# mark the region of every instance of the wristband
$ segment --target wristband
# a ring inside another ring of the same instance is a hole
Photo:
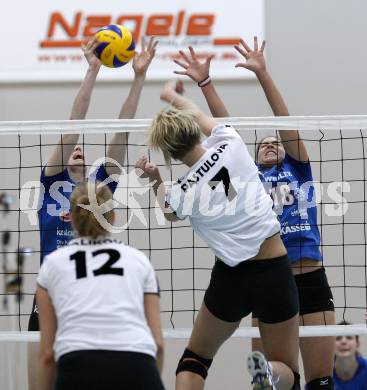
[[[199,82],[198,81],[198,86],[202,88],[203,87],[207,85],[211,82],[211,80],[210,76],[207,76],[205,79]]]

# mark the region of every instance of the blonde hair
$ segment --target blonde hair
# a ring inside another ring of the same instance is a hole
[[[180,160],[194,147],[201,142],[201,132],[197,123],[195,122],[193,114],[189,111],[170,109],[161,111],[154,119],[150,127],[149,146],[154,150],[161,150],[164,156],[165,161],[168,166],[171,164],[171,159]]]
[[[98,210],[89,210],[79,206],[82,205],[90,205],[90,200],[89,195],[93,190],[98,206],[102,205],[113,197],[112,193],[107,185],[103,185],[99,182],[88,181],[80,183],[75,187],[70,197],[71,209],[71,217],[74,230],[78,233],[79,236],[88,236],[95,238],[102,235],[106,235],[107,232],[99,223],[94,214],[97,212],[102,213]],[[113,222],[114,211],[111,210],[103,213],[103,217],[110,223]]]

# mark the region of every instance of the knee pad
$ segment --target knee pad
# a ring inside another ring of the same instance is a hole
[[[176,370],[176,376],[181,372],[186,371],[192,372],[201,376],[205,380],[207,376],[209,369],[212,363],[213,359],[207,359],[203,358],[186,348],[180,360],[179,361],[178,366]]]
[[[300,374],[296,372],[293,372],[294,376],[294,384],[291,389],[292,390],[301,390],[300,379]]]
[[[325,377],[317,378],[311,381],[306,384],[306,390],[321,390],[319,389],[326,390],[332,390],[334,389],[333,378],[330,376]]]

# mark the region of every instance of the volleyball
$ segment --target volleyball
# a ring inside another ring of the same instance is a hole
[[[124,26],[115,24],[111,24],[98,30],[95,36],[97,37],[100,43],[95,50],[95,54],[105,66],[113,68],[121,67],[128,63],[135,55],[135,43],[131,32]]]

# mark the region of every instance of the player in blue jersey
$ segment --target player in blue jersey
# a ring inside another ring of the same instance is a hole
[[[322,264],[322,258],[319,247],[320,237],[317,225],[316,205],[312,203],[314,188],[311,167],[305,145],[296,130],[286,131],[279,131],[280,138],[267,136],[258,145],[256,158],[261,179],[266,187],[273,196],[275,210],[281,225],[281,237],[287,249],[298,288],[300,304],[300,325],[330,325],[335,324],[333,297]],[[334,350],[334,337],[308,337],[299,340],[307,386],[307,390],[322,389],[333,389],[332,380],[332,373]],[[245,62],[235,65],[255,72],[275,116],[289,116],[288,110],[278,90],[266,69],[266,65],[263,53],[265,46],[264,41],[259,49],[257,38],[255,37],[253,50],[242,40],[240,46],[236,46],[237,51],[245,58]],[[194,50],[190,47],[190,55],[180,52],[181,58],[174,61],[184,69],[174,73],[188,76],[199,84],[214,117],[229,117],[227,109],[215,89],[209,75],[211,56],[204,61],[198,61]],[[261,349],[260,341],[255,339],[253,345],[255,351]],[[254,319],[254,326],[259,323]]]
[[[336,336],[336,349],[334,367],[334,380],[335,390],[367,390],[367,361],[359,352],[360,343],[358,335],[354,336]],[[349,325],[349,323],[344,321],[338,324],[341,325]]]
[[[41,263],[44,257],[58,248],[68,243],[73,237],[69,210],[70,206],[69,199],[75,184],[84,180],[86,175],[85,158],[82,148],[78,144],[79,134],[67,134],[61,136],[58,143],[54,148],[45,167],[42,171],[40,180],[44,190],[43,200],[38,215],[39,219],[40,235]],[[129,94],[120,111],[119,119],[133,118],[136,112],[147,70],[154,56],[157,43],[155,39],[151,38],[146,48],[143,41],[142,51],[134,57],[132,65],[135,75]],[[93,39],[82,49],[89,66],[79,91],[74,101],[70,117],[71,120],[80,120],[85,118],[89,106],[91,95],[101,64],[100,60],[94,55],[94,51],[98,44],[97,40]],[[99,166],[91,176],[95,180],[107,183],[113,193],[117,185],[116,179],[121,172],[120,167],[124,162],[128,133],[115,133],[107,149],[106,157],[117,162],[118,164],[107,162]],[[36,361],[34,357],[38,350],[38,345],[34,343],[29,346],[29,384],[30,390],[36,389],[36,380],[35,375],[37,371],[34,366]],[[37,308],[34,303],[30,318],[28,330],[32,331],[39,330]]]

